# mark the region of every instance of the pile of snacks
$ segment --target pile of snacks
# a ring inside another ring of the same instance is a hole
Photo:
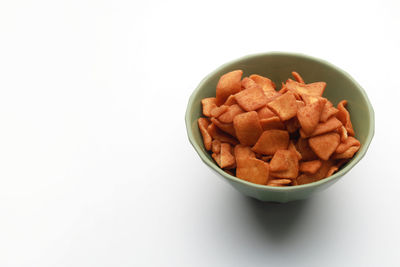
[[[326,86],[326,82],[317,82],[306,84],[297,72],[291,72],[295,80],[289,79],[284,83],[279,91],[275,91],[275,84],[268,78],[254,74],[242,79],[243,70],[235,70],[221,76],[216,89],[216,97],[205,98],[201,102],[204,117],[198,119],[198,124],[206,150],[210,151],[212,157],[219,166],[230,174],[253,183],[274,186],[285,186],[307,184],[331,176],[359,150],[361,144],[355,137],[349,113],[346,108],[347,100],[342,100],[335,108],[331,102],[322,96]]]

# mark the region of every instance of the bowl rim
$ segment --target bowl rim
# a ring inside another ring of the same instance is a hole
[[[365,155],[373,138],[375,130],[375,117],[372,105],[365,91],[357,81],[349,74],[347,72],[325,60],[304,54],[300,53],[274,51],[270,52],[265,52],[246,55],[223,64],[214,70],[203,78],[192,93],[188,101],[185,116],[185,121],[188,139],[195,150],[204,163],[225,178],[234,182],[255,188],[262,189],[267,189],[273,191],[292,191],[305,188],[317,187],[342,176],[351,170]],[[191,110],[194,104],[194,100],[204,83],[213,75],[226,67],[240,62],[241,61],[257,57],[272,56],[287,56],[304,58],[310,60],[315,61],[326,66],[334,69],[344,75],[354,83],[365,99],[367,104],[369,117],[371,122],[368,130],[368,134],[365,142],[354,158],[353,158],[347,163],[345,167],[333,175],[315,182],[302,185],[283,187],[276,187],[252,183],[228,174],[207,157],[200,147],[193,139],[193,132],[191,126],[190,118]]]

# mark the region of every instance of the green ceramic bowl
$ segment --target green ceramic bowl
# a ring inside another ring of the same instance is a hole
[[[349,74],[335,66],[323,60],[300,54],[277,52],[271,52],[246,56],[223,65],[212,72],[203,79],[191,95],[187,107],[185,119],[188,137],[191,143],[203,162],[240,192],[248,196],[264,201],[285,202],[307,198],[316,192],[322,191],[333,184],[353,168],[365,155],[374,134],[374,112],[366,93],[363,89]],[[273,187],[254,184],[237,178],[226,173],[218,167],[203,146],[202,137],[197,125],[197,120],[202,114],[201,99],[214,96],[217,83],[220,76],[235,69],[242,69],[244,73],[243,77],[253,74],[259,74],[270,78],[278,85],[287,80],[293,70],[299,72],[307,83],[319,81],[326,81],[327,85],[324,95],[335,105],[341,100],[348,99],[348,107],[357,139],[361,142],[361,148],[351,161],[335,174],[327,178],[310,184],[288,187]]]

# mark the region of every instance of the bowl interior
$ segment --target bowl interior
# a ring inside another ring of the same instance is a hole
[[[329,179],[341,176],[356,164],[364,155],[367,150],[374,133],[374,115],[372,107],[365,92],[358,83],[345,72],[334,66],[322,60],[299,54],[281,53],[269,53],[247,56],[228,63],[222,66],[203,79],[197,88],[193,93],[188,104],[186,116],[186,122],[189,139],[204,162],[217,172],[227,178],[241,180],[227,174],[218,167],[204,148],[201,135],[197,125],[197,119],[202,116],[201,99],[207,97],[214,97],[216,86],[220,76],[230,71],[237,69],[242,69],[244,73],[243,77],[253,74],[257,74],[268,77],[274,81],[279,89],[281,84],[291,77],[291,71],[297,71],[302,76],[306,83],[320,81],[324,81],[328,84],[323,96],[327,98],[336,106],[338,102],[344,99],[348,100],[348,108],[356,135],[356,137],[361,143],[361,148],[354,158],[343,168],[334,175],[326,179],[305,186],[321,183]],[[283,188],[277,188],[278,191]],[[285,187],[288,189],[292,187]]]

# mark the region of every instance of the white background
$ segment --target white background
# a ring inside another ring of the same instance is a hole
[[[399,119],[400,5],[398,1],[292,1],[208,1],[69,1],[0,1],[0,266],[284,266],[400,266],[400,230]],[[376,133],[366,157],[348,174],[334,186],[309,200],[282,205],[261,203],[242,196],[203,164],[187,140],[184,122],[184,113],[189,96],[203,77],[223,63],[248,54],[267,51],[300,52],[325,59],[349,72],[365,89],[375,109]]]

